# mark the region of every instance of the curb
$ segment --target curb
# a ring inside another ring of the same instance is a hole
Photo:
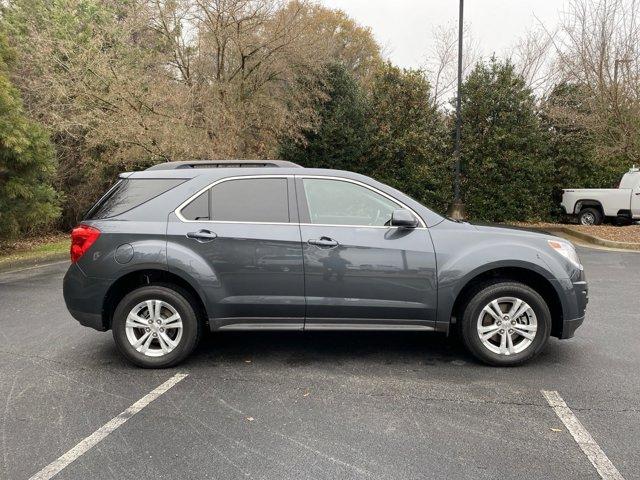
[[[540,227],[539,230],[547,231],[551,233],[563,233],[581,240],[589,244],[609,248],[618,249],[637,252],[640,251],[640,243],[635,243],[623,242],[607,240],[582,232],[566,227],[550,227],[546,228]]]
[[[0,263],[0,273],[4,273],[23,268],[37,266],[39,265],[57,261],[66,260],[69,258],[69,254],[66,250],[65,252],[58,252],[45,254],[35,257],[33,257]]]

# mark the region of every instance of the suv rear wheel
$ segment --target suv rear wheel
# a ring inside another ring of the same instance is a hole
[[[475,357],[488,364],[496,366],[513,366],[521,364],[536,356],[545,346],[549,337],[551,326],[551,317],[549,309],[543,298],[532,288],[522,283],[511,281],[498,281],[478,288],[472,295],[465,308],[462,320],[461,331],[464,344]]]
[[[118,349],[130,362],[145,368],[162,368],[176,365],[189,355],[195,348],[200,338],[201,326],[187,293],[168,285],[152,285],[139,288],[126,295],[119,303],[114,313],[112,324],[113,336]]]

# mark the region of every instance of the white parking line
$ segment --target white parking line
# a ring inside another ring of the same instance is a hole
[[[89,450],[105,438],[123,424],[130,418],[159,397],[183,379],[189,374],[176,374],[168,380],[143,397],[121,413],[109,421],[57,459],[32,476],[29,480],[48,480],[56,475],[67,466]]]
[[[571,434],[583,452],[595,468],[602,479],[609,480],[624,480],[624,478],[612,463],[603,451],[560,396],[557,391],[547,391],[541,390],[542,394]]]

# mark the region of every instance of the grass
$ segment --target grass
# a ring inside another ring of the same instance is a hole
[[[68,253],[70,245],[70,240],[68,234],[59,233],[45,235],[41,237],[31,237],[17,241],[0,243],[0,269],[1,267],[28,260],[44,259],[64,253]]]

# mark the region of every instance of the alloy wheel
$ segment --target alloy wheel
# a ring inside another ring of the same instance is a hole
[[[132,347],[137,351],[147,356],[158,357],[168,354],[176,348],[180,342],[183,332],[183,325],[181,317],[175,308],[167,302],[155,299],[151,299],[137,304],[128,314],[125,325],[126,336]]]
[[[521,353],[531,345],[536,335],[538,325],[535,313],[530,305],[520,298],[512,297],[500,297],[488,303],[482,310],[477,319],[477,332],[484,347],[494,353],[507,356]]]

